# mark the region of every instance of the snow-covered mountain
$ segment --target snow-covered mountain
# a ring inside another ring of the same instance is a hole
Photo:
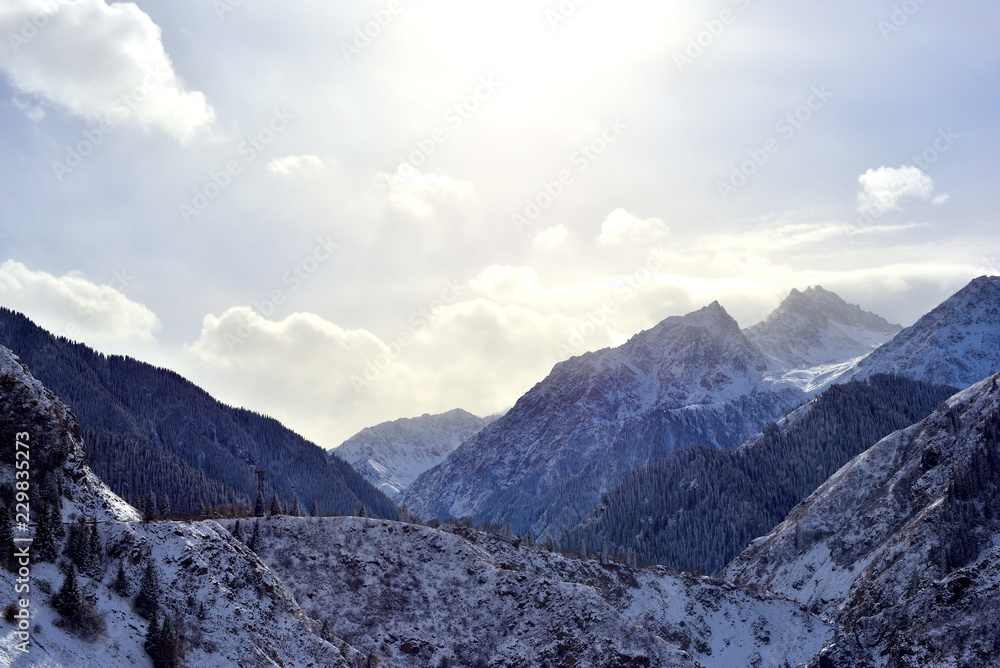
[[[995,623],[1000,611],[1000,483],[1000,376],[991,376],[949,399],[941,408],[918,424],[889,436],[847,464],[789,514],[771,533],[753,542],[726,570],[726,577],[734,582],[756,585],[795,599],[841,627],[835,645],[826,650],[826,666],[985,666],[994,660],[1000,647],[1000,628]]]
[[[819,287],[792,293],[766,321],[745,332],[718,302],[684,316],[671,317],[616,348],[589,353],[557,364],[549,376],[522,397],[506,416],[475,435],[436,467],[419,476],[401,500],[421,516],[464,516],[512,525],[516,529],[554,536],[573,526],[598,503],[600,496],[633,469],[700,442],[724,449],[733,448],[825,384],[857,363],[857,358],[896,332],[899,328]]]
[[[34,536],[27,590],[16,590],[29,604],[31,639],[26,655],[18,649],[17,625],[0,620],[0,666],[100,667],[152,666],[144,647],[149,623],[135,611],[132,600],[148,563],[159,574],[161,619],[170,618],[184,638],[185,664],[210,667],[297,665],[350,666],[338,648],[318,637],[319,625],[305,616],[297,602],[267,566],[215,522],[181,523],[177,522],[141,523],[139,513],[109,490],[87,467],[77,418],[31,375],[14,355],[0,346],[0,436],[4,443],[0,464],[0,493],[6,506],[15,481],[15,439],[29,445],[30,479],[29,494],[35,526],[28,532],[15,526],[15,537]],[[69,626],[52,605],[52,597],[60,588],[70,561],[62,549],[67,539],[57,539],[57,563],[45,562],[39,536],[42,507],[60,508],[63,528],[84,519],[96,526],[101,546],[88,573],[78,575],[79,592],[90,607],[85,628]],[[0,567],[0,591],[6,592],[5,604],[13,600],[18,575]],[[132,589],[125,597],[112,588],[120,564]],[[356,650],[345,648],[352,661],[359,656]]]
[[[853,377],[864,378],[877,373],[892,373],[930,382],[958,387],[966,387],[993,373],[1000,372],[1000,276],[984,276],[974,280],[962,289],[858,364]]]
[[[859,359],[869,354],[901,331],[902,327],[890,323],[878,315],[864,311],[858,305],[850,304],[835,294],[818,286],[801,291],[795,290],[762,322],[746,330],[746,335],[767,358],[768,376],[779,387],[795,387],[810,393],[821,389],[852,369]]]
[[[805,396],[797,390],[769,391],[766,357],[750,342],[733,318],[717,302],[688,315],[668,318],[653,328],[636,335],[620,347],[584,354],[556,365],[549,376],[524,395],[506,415],[476,434],[436,467],[422,474],[400,499],[421,517],[470,516],[475,520],[511,524],[518,532],[555,535],[577,523],[599,500],[601,494],[632,468],[699,441],[731,449]]]
[[[606,668],[639,666],[720,668],[805,664],[832,638],[833,628],[789,601],[704,578],[684,576],[662,569],[640,570],[609,561],[570,559],[515,539],[457,527],[450,531],[393,522],[360,518],[274,518],[260,521],[259,552],[303,602],[309,615],[327,621],[330,629],[394,668],[437,666],[586,666]]]
[[[495,417],[480,418],[459,408],[443,414],[400,419],[364,429],[329,452],[350,464],[370,482],[391,498],[395,498],[422,473],[440,463],[466,440],[496,419]]]

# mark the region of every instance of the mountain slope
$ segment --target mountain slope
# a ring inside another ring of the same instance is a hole
[[[987,376],[1000,371],[1000,277],[984,276],[976,279],[859,363],[853,375],[858,378],[865,378],[877,373],[889,373],[956,387],[967,387]]]
[[[631,470],[701,442],[722,449],[732,449],[855,364],[857,359],[899,328],[818,287],[792,293],[766,321],[744,332],[717,302],[685,316],[671,317],[619,347],[585,354],[558,364],[546,378],[524,395],[507,415],[472,437],[438,466],[420,475],[401,500],[422,517],[470,516],[476,521],[510,524],[516,531],[555,536],[574,526]]]
[[[160,618],[170,618],[184,640],[186,665],[206,666],[349,665],[337,648],[320,638],[295,601],[270,569],[215,522],[139,524],[139,513],[109,490],[87,467],[77,418],[29,373],[6,348],[0,350],[0,503],[13,509],[15,461],[31,461],[29,494],[34,530],[15,529],[16,538],[32,537],[30,575],[22,578],[0,566],[0,589],[10,594],[26,580],[30,590],[17,590],[31,605],[31,638],[27,654],[20,652],[16,624],[0,620],[0,666],[108,667],[152,665],[144,649],[148,622],[135,611],[132,600],[148,563],[159,575]],[[75,626],[53,609],[53,594],[59,591],[73,554],[68,546],[76,526],[85,520],[98,537],[98,544],[78,577],[79,589],[88,611],[82,617],[87,625]],[[52,513],[68,537],[55,536],[55,561],[46,559],[41,518]],[[112,590],[113,574],[121,564],[131,591],[127,597]],[[16,456],[18,441],[28,444],[29,460]],[[1,536],[4,560],[11,536]],[[357,651],[347,651],[356,660]]]
[[[841,625],[836,646],[828,649],[824,665],[876,666],[981,665],[1000,648],[1000,632],[995,623],[1000,611],[1000,518],[1000,376],[993,376],[952,397],[938,410],[918,424],[887,437],[843,467],[766,536],[755,541],[725,571],[729,579],[779,592],[812,608],[822,616]]]
[[[796,387],[808,392],[816,391],[829,384],[852,367],[855,362],[886,342],[901,331],[901,327],[845,301],[835,294],[816,285],[803,291],[793,290],[777,309],[762,322],[746,330],[746,335],[768,358],[768,374],[779,387]]]
[[[686,666],[708,668],[796,665],[812,659],[832,636],[832,629],[791,602],[704,579],[680,576],[664,570],[639,570],[612,563],[570,559],[514,540],[459,527],[450,532],[405,523],[346,518],[274,518],[260,521],[261,556],[304,601],[308,597],[314,616],[327,619],[331,628],[364,651],[378,649],[380,658],[394,668],[434,666],[579,666],[583,667]]]
[[[168,497],[171,508],[186,511],[236,502],[253,505],[257,490],[256,469],[265,469],[265,495],[276,494],[283,503],[291,504],[297,495],[305,509],[315,500],[321,512],[353,514],[363,505],[371,516],[396,517],[393,504],[341,459],[328,457],[322,449],[282,426],[276,420],[245,410],[225,406],[179,375],[126,357],[102,355],[82,345],[53,336],[21,315],[0,307],[0,342],[19,353],[37,378],[69,404],[79,417],[83,436],[88,445],[90,466],[115,492],[137,503],[151,490],[161,504]]]
[[[846,462],[888,434],[914,424],[957,390],[898,377],[876,376],[868,381],[835,385],[785,419],[767,425],[762,433],[736,450],[721,451],[707,446],[696,446],[634,470],[603,497],[601,505],[577,527],[563,537],[561,544],[575,546],[583,539],[593,550],[605,541],[614,552],[631,549],[649,561],[713,573],[727,564],[753,539],[779,523],[795,505],[813,491]]]
[[[631,467],[666,455],[679,447],[702,441],[721,447],[734,447],[803,396],[798,391],[768,392],[765,380],[766,361],[718,302],[685,316],[668,318],[617,348],[588,353],[556,365],[550,375],[524,395],[506,415],[475,435],[436,467],[419,476],[401,500],[421,516],[472,516],[474,520],[511,523],[516,530],[555,535],[577,523],[584,513],[598,503],[600,491],[616,483]],[[656,438],[634,438],[655,431]]]
[[[364,429],[329,452],[350,464],[366,479],[391,498],[395,498],[413,482],[420,474],[438,464],[465,441],[494,420],[490,418],[480,418],[459,408],[447,413],[395,420]]]

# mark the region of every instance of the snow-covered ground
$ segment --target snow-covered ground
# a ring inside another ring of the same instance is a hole
[[[702,666],[706,668],[797,665],[811,659],[832,637],[833,629],[794,603],[705,578],[679,575],[663,569],[642,570],[611,563],[571,559],[516,541],[468,529],[456,529],[454,533],[414,525],[361,518],[275,518],[261,521],[261,557],[275,569],[313,617],[329,620],[330,628],[363,651],[374,651],[391,667],[452,665],[523,666],[566,665],[591,666]]]

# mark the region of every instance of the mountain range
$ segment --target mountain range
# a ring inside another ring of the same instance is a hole
[[[425,517],[470,516],[473,520],[509,524],[517,531],[556,536],[578,524],[627,473],[697,443],[730,450],[844,374],[862,357],[901,329],[819,287],[791,293],[763,323],[744,331],[718,302],[684,316],[670,317],[617,348],[595,351],[557,364],[550,374],[522,397],[506,415],[469,439],[441,464],[421,475],[400,498],[412,511]]]

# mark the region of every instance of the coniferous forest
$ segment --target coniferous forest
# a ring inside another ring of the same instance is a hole
[[[815,400],[804,416],[783,427],[771,422],[758,439],[738,449],[725,451],[706,445],[696,445],[631,472],[620,484],[604,495],[602,504],[583,522],[563,536],[559,544],[570,547],[584,542],[592,552],[605,542],[615,553],[633,551],[645,560],[713,574],[725,565],[754,539],[782,521],[791,509],[846,463],[885,436],[919,421],[955,392],[955,388],[879,374],[869,380],[832,386]]]
[[[53,336],[19,313],[0,307],[0,343],[14,351],[41,382],[69,405],[80,421],[90,466],[115,492],[138,507],[147,509],[151,493],[158,512],[193,513],[231,503],[252,507],[258,494],[257,470],[264,470],[264,498],[276,498],[283,508],[292,508],[297,498],[302,508],[311,508],[314,502],[320,514],[354,514],[363,508],[372,517],[395,518],[396,510],[392,502],[347,464],[268,417],[253,412],[224,405],[176,373],[120,356],[107,356],[67,339]]]

